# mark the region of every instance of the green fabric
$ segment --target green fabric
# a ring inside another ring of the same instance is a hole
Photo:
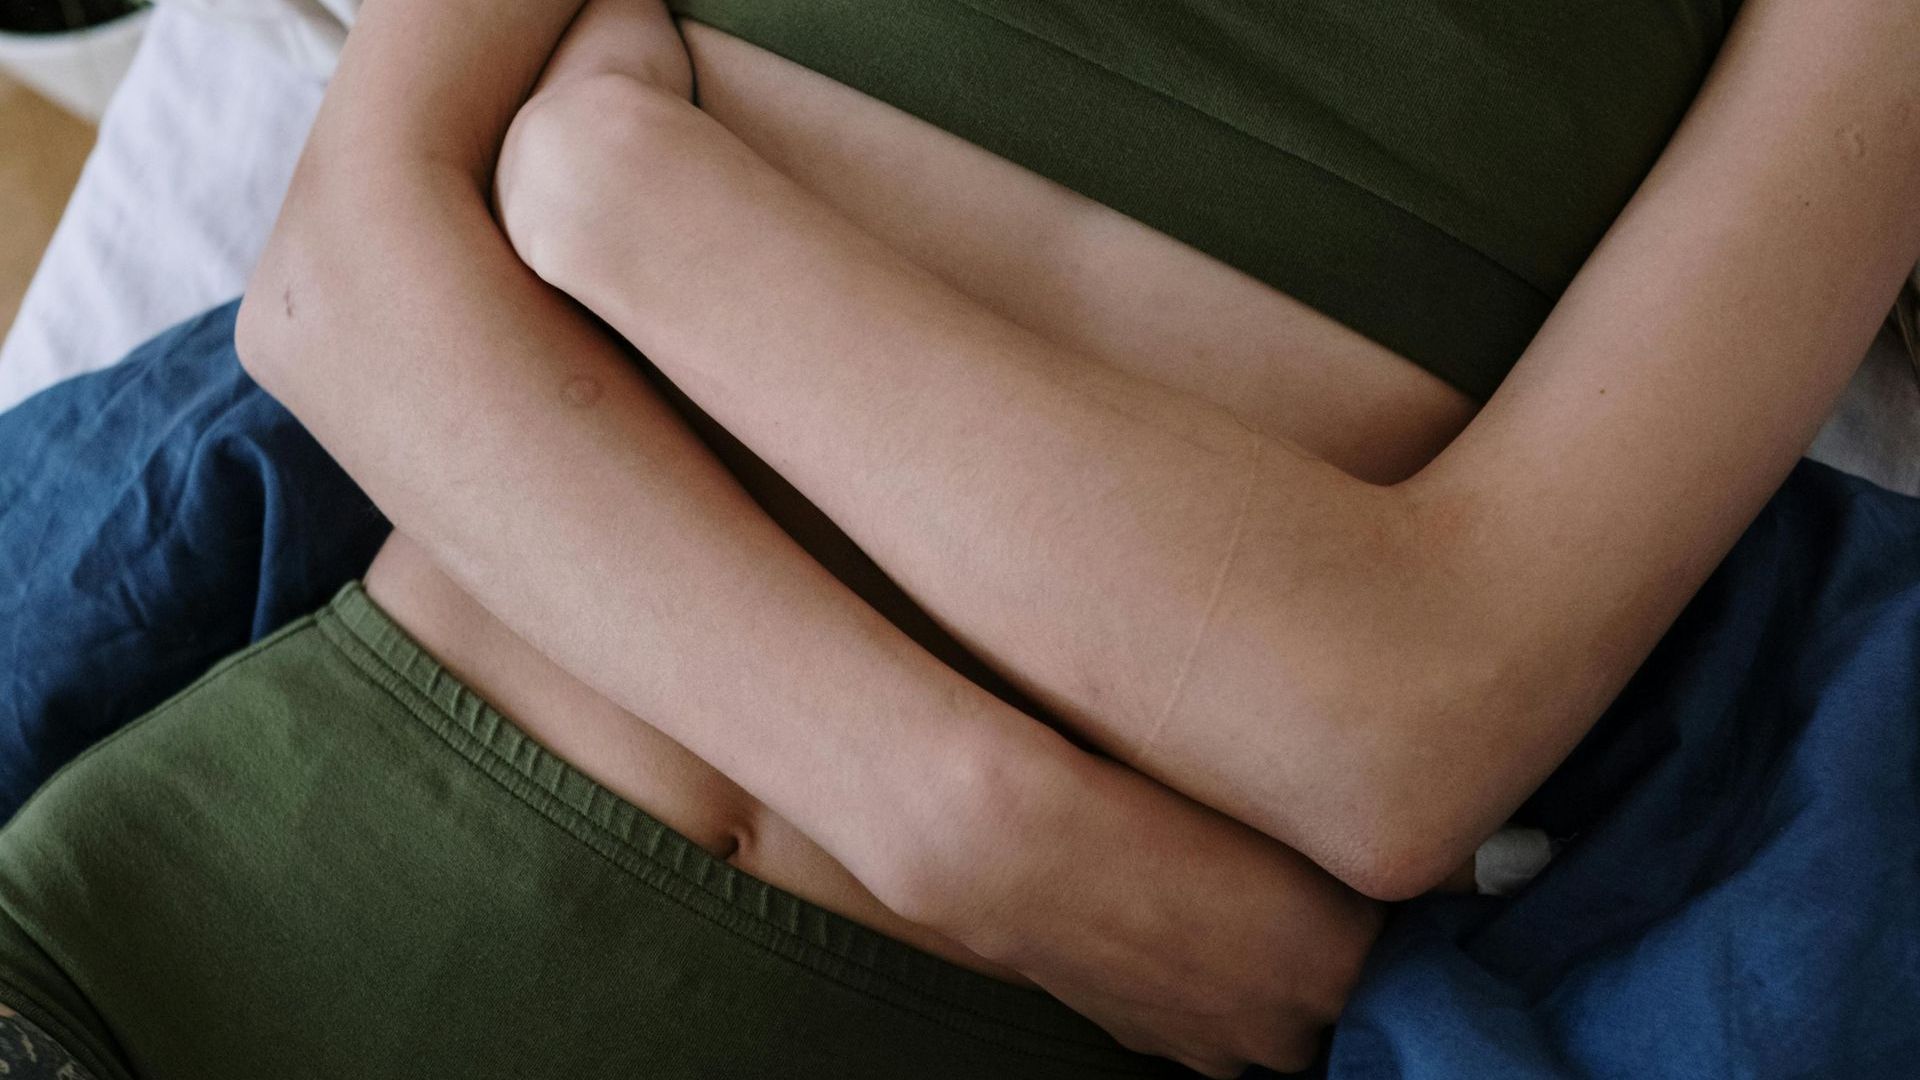
[[[1736,4],[1719,0],[1618,0],[1608,3],[1465,3],[1454,0],[1187,0],[1122,4],[1096,0],[670,0],[675,12],[737,35],[916,115],[1209,253],[1398,351],[1478,399],[1491,394],[1658,154],[1699,85]]]
[[[0,998],[59,1040],[101,1079],[492,1076],[952,1078],[1168,1075],[1171,1065],[1130,1054],[1051,998],[954,967],[793,897],[715,859],[541,749],[428,658],[354,586],[325,610],[228,661],[180,696],[70,764],[0,834]]]

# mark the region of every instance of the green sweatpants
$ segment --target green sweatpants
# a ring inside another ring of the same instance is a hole
[[[1077,1077],[1175,1074],[1167,1063],[1131,1054],[1053,999],[958,968],[845,920],[720,862],[545,751],[433,662],[354,585],[322,611],[224,663],[193,687],[71,764],[0,833],[0,995],[101,1077],[200,1080],[318,1077],[922,1078]]]

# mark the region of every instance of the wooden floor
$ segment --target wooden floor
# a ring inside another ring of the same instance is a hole
[[[51,104],[0,73],[0,338],[12,323],[21,298],[72,189],[95,135],[93,127]]]

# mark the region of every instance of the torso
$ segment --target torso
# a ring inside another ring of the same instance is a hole
[[[712,28],[683,21],[702,106],[776,166],[872,232],[1005,316],[1090,355],[1220,403],[1268,434],[1284,437],[1365,478],[1387,482],[1408,475],[1436,454],[1472,416],[1472,401],[1417,366],[1267,286],[1149,228],[895,109]],[[596,780],[701,845],[767,881],[951,960],[989,971],[984,962],[885,911],[842,867],[737,786],[653,728],[575,682],[478,607],[413,544],[396,536],[366,575],[368,592],[416,639],[497,708]],[[992,683],[992,677],[918,611],[821,514],[733,443],[717,448],[770,513],[831,570],[896,623],[958,669]]]

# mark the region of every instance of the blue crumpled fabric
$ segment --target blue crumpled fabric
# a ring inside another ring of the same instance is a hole
[[[1510,1077],[1920,1077],[1920,501],[1802,462],[1584,743],[1517,816],[1570,841],[1558,859],[1517,899],[1428,898],[1397,909],[1336,1032],[1323,1071],[1338,1080]],[[321,449],[241,371],[231,349],[232,304],[169,331],[116,367],[62,384],[0,417],[0,817],[76,752],[181,688],[226,654],[314,608],[363,570],[389,527]]]
[[[7,819],[53,771],[87,747],[188,685],[220,658],[325,603],[336,589],[363,572],[389,527],[370,502],[281,406],[257,387],[240,368],[232,346],[236,301],[170,329],[110,368],[66,381],[0,414],[0,823]]]
[[[1920,1078],[1920,502],[1811,462],[1802,461],[1587,739],[1517,816],[1570,841],[1557,860],[1516,899],[1426,898],[1403,906],[1391,921],[1335,1034],[1326,1074],[1339,1080],[1483,1077]]]

